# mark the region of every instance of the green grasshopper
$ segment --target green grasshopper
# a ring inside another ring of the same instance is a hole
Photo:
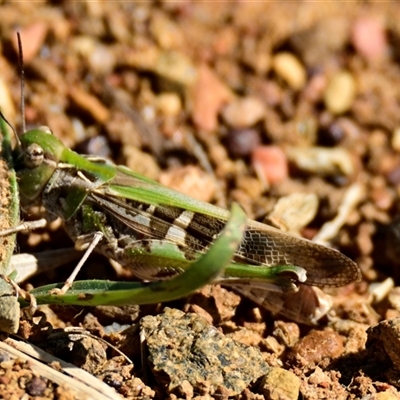
[[[146,281],[156,281],[175,278],[185,273],[205,255],[213,244],[219,239],[231,215],[229,211],[197,200],[165,187],[122,166],[116,166],[103,159],[79,155],[68,148],[45,127],[26,132],[21,136],[13,157],[19,185],[21,207],[26,208],[40,203],[46,210],[62,219],[67,232],[74,242],[77,249],[86,249],[85,255],[63,287],[57,292],[64,295],[72,284],[80,268],[91,251],[95,250],[129,268],[139,278]],[[289,234],[267,225],[248,219],[242,240],[223,273],[215,282],[230,286],[257,301],[261,292],[270,291],[279,296],[302,289],[303,285],[336,287],[345,285],[361,278],[359,268],[354,262],[338,251]],[[155,296],[153,301],[158,302],[160,297]]]
[[[35,129],[27,132],[21,136],[21,146],[15,150],[15,164],[19,185],[21,206],[26,207],[40,202],[48,211],[63,219],[66,230],[79,249],[93,249],[131,269],[136,276],[143,280],[152,281],[171,278],[187,270],[210,246],[220,235],[230,216],[229,211],[194,199],[165,187],[122,166],[115,166],[102,159],[82,156],[65,147],[62,142],[45,129]],[[271,290],[280,293],[294,291],[298,284],[335,287],[345,285],[360,278],[360,271],[356,264],[338,251],[289,234],[267,225],[248,220],[241,244],[218,282],[249,293],[253,290]],[[71,278],[61,290],[64,294],[77,274],[76,270]]]

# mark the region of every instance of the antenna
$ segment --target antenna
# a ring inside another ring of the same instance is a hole
[[[25,114],[25,80],[24,65],[23,54],[22,43],[21,39],[20,32],[17,32],[18,46],[19,69],[20,74],[21,86],[21,92],[20,109],[22,121],[22,133],[25,133],[26,129]],[[17,139],[19,143],[19,138],[17,135]]]

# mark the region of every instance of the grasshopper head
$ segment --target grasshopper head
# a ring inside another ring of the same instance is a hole
[[[19,182],[19,187],[22,205],[28,205],[33,203],[41,194],[45,186],[54,172],[63,154],[65,147],[60,140],[54,137],[48,127],[41,127],[41,128],[28,131],[20,137],[21,145],[17,150],[17,154],[15,166]]]

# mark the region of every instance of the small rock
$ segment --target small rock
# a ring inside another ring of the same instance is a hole
[[[393,367],[396,371],[400,371],[400,317],[389,320],[385,320],[367,330],[368,340],[367,338],[366,348],[374,348],[378,352],[383,350],[390,359],[393,365]]]
[[[80,35],[71,39],[70,42],[69,47],[71,52],[75,54],[75,53],[81,57],[85,59],[89,57],[91,57],[90,56],[94,50],[97,44],[96,40],[92,37],[85,35]]]
[[[303,88],[306,82],[306,72],[304,66],[300,62],[292,53],[283,52],[275,55],[273,59],[273,67],[277,75],[287,82],[292,89],[297,90]]]
[[[156,107],[163,115],[167,116],[176,117],[180,113],[182,109],[182,105],[180,97],[175,93],[162,93],[156,97]]]
[[[185,87],[190,86],[196,81],[197,75],[196,69],[191,61],[184,53],[177,51],[164,51],[159,53],[155,65],[151,68],[156,74],[163,78]]]
[[[334,114],[340,114],[344,113],[349,110],[353,103],[356,95],[356,86],[355,81],[353,77],[349,72],[345,71],[340,71],[333,76],[328,83],[324,93],[324,99],[325,105],[330,112]]]
[[[317,195],[313,193],[294,193],[287,196],[281,197],[275,205],[272,211],[269,213],[267,218],[268,222],[282,230],[294,233],[298,233],[313,220],[318,210],[319,202]]]
[[[75,332],[61,330],[57,330],[48,337],[45,342],[40,342],[40,347],[52,354],[83,369],[88,372],[93,374],[98,371],[107,360],[107,354],[103,344],[101,341],[89,335],[82,330]]]
[[[207,131],[213,131],[217,129],[218,125],[218,115],[223,105],[229,101],[232,97],[232,94],[228,87],[222,82],[220,80],[208,66],[202,65],[198,71],[198,78],[192,89],[191,95],[192,97],[192,117],[195,124],[199,129],[203,129]]]
[[[246,345],[253,346],[259,346],[260,342],[262,341],[262,337],[258,333],[244,327],[238,327],[234,332],[230,333],[227,334],[228,337],[236,341]]]
[[[322,387],[329,387],[330,383],[330,379],[327,375],[318,365],[308,378],[308,380],[307,380],[310,385],[314,385]]]
[[[179,398],[192,399],[194,395],[194,392],[193,387],[188,380],[184,380],[176,387],[175,392],[179,397]]]
[[[351,39],[353,45],[359,54],[369,61],[375,61],[383,58],[388,51],[388,41],[384,25],[381,19],[374,16],[359,18],[352,26]]]
[[[289,371],[285,370],[281,368],[272,368],[268,374],[264,377],[260,385],[260,390],[266,399],[275,400],[296,400],[299,398],[300,386],[300,379],[296,375]]]
[[[321,369],[318,365],[315,368],[305,381],[302,382],[301,389],[301,393],[304,399],[323,399],[348,400],[348,392],[344,386],[340,384],[336,371],[328,371]]]
[[[323,331],[317,331],[313,330],[306,336],[298,341],[292,349],[289,359],[295,359],[299,356],[308,367],[319,363],[325,358],[331,359],[339,357],[344,352],[343,339],[339,334],[331,330],[327,329]]]
[[[253,383],[262,376],[268,373],[269,368],[258,349],[238,343],[226,337],[213,326],[209,325],[200,317],[194,314],[186,314],[179,310],[166,308],[163,314],[155,316],[146,316],[140,321],[141,333],[147,341],[148,361],[159,382],[171,391],[175,391],[185,380],[189,382],[195,393],[211,394],[222,391],[232,396],[240,394],[249,384]],[[206,387],[208,393],[203,393]]]
[[[107,46],[96,43],[95,44],[92,49],[87,56],[87,59],[90,64],[92,71],[100,75],[104,76],[113,72],[117,61],[114,52],[110,49],[112,48]]]
[[[202,312],[207,320],[211,317],[211,321],[215,324],[221,324],[222,322],[229,321],[234,317],[237,308],[240,303],[241,299],[239,295],[218,285],[207,285],[189,296],[186,304],[190,306],[195,306],[196,313],[197,315],[200,307],[203,311]]]
[[[306,148],[304,147],[286,147],[286,154],[289,160],[293,163],[301,170],[322,175],[342,175],[349,176],[354,173],[354,165],[351,157],[349,153],[346,149],[339,147],[335,148],[313,147]]]
[[[260,145],[261,141],[260,135],[258,131],[254,129],[234,129],[229,131],[227,139],[227,146],[228,150],[233,157],[245,157],[249,155],[256,147]]]
[[[43,396],[47,386],[47,384],[44,378],[38,377],[33,377],[26,385],[26,392],[31,396],[35,396],[33,397],[39,396]]]
[[[236,99],[225,107],[222,112],[222,115],[227,124],[234,128],[245,128],[250,127],[262,120],[265,115],[265,108],[264,103],[260,100],[254,97],[248,97],[244,98]]]
[[[268,184],[275,184],[284,181],[289,176],[288,164],[287,159],[282,149],[277,146],[259,146],[252,151],[252,164],[259,177]]]
[[[285,350],[285,346],[279,343],[277,339],[275,337],[271,336],[267,336],[263,341],[263,347],[268,351],[277,355],[278,356],[282,355]]]
[[[290,322],[278,321],[274,321],[274,329],[273,334],[278,340],[282,344],[289,348],[294,346],[299,339],[300,335],[300,330],[298,324]]]

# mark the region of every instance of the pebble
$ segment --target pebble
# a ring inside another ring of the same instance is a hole
[[[300,390],[300,379],[293,373],[284,369],[275,367],[264,377],[260,385],[260,390],[266,399],[275,400],[296,400],[299,398]]]
[[[282,230],[289,231],[293,233],[298,233],[314,219],[318,210],[319,202],[317,195],[313,193],[294,193],[289,195],[281,197],[275,205],[272,211],[268,215],[268,221]]]
[[[96,40],[93,38],[89,36],[85,35],[80,35],[70,40],[69,48],[71,52],[75,53],[81,57],[86,59],[90,56],[96,46]]]
[[[309,334],[301,339],[295,344],[289,356],[290,360],[300,356],[303,359],[307,366],[315,365],[321,362],[325,357],[330,359],[339,357],[344,351],[343,339],[338,333],[332,330],[327,329],[320,331],[312,330]]]
[[[45,391],[47,387],[47,379],[40,377],[34,376],[30,381],[26,383],[26,392],[31,396],[36,397],[36,396],[40,397],[45,395]]]
[[[166,389],[174,392],[181,387],[182,381],[188,381],[195,392],[203,391],[203,394],[213,394],[217,391],[223,390],[227,396],[235,396],[244,391],[248,385],[255,382],[270,370],[260,351],[256,348],[239,343],[225,336],[215,327],[206,323],[204,319],[194,314],[186,314],[179,310],[166,308],[163,313],[156,316],[147,316],[141,319],[140,323],[141,335],[145,338],[147,346],[148,361],[155,376]]]
[[[107,361],[107,352],[101,340],[93,336],[88,335],[85,331],[80,328],[75,328],[77,331],[59,330],[55,330],[52,334],[47,337],[45,341],[40,343],[40,345],[44,350],[57,357],[66,358],[69,362],[73,363],[80,368],[92,374],[99,370]]]
[[[348,111],[351,107],[354,101],[356,94],[356,86],[355,81],[353,75],[346,71],[340,71],[333,76],[328,83],[324,93],[324,101],[325,105],[330,112],[336,115],[344,113]]]
[[[173,117],[177,117],[182,110],[182,103],[180,97],[175,93],[169,92],[171,93],[162,93],[156,97],[156,107],[163,115]]]
[[[385,320],[367,330],[368,339],[367,340],[366,347],[375,349],[375,351],[386,353],[392,363],[393,367],[396,371],[400,371],[400,316],[389,320]]]
[[[106,46],[96,43],[91,52],[89,53],[87,58],[93,71],[100,75],[106,75],[112,73],[114,70],[117,60],[113,51],[111,51],[111,47]]]
[[[265,115],[265,107],[264,103],[260,100],[254,97],[247,97],[243,98],[239,98],[233,101],[224,107],[222,111],[222,115],[226,123],[230,126],[237,129],[250,127],[262,120]]]
[[[352,27],[351,36],[351,40],[354,47],[359,54],[369,61],[375,61],[383,58],[388,51],[388,41],[384,25],[380,17],[373,16],[365,16],[355,21]]]
[[[298,59],[292,54],[287,52],[283,52],[275,55],[272,62],[275,73],[283,79],[291,88],[295,90],[299,90],[303,88],[306,82],[306,71],[304,67]]]
[[[192,62],[184,53],[177,51],[161,51],[158,55],[156,63],[152,69],[159,76],[178,84],[185,86],[191,86],[196,80],[197,72]]]
[[[283,344],[287,347],[291,348],[296,344],[299,339],[300,335],[300,330],[298,324],[290,322],[286,322],[278,320],[274,322],[273,336],[278,339],[279,343]]]
[[[307,148],[301,147],[287,147],[286,152],[287,158],[301,170],[322,175],[331,176],[339,175],[351,176],[354,172],[354,165],[350,154],[346,149],[337,147],[338,148],[311,147]]]
[[[269,184],[276,184],[286,180],[289,174],[288,165],[286,156],[282,149],[277,146],[269,145],[271,146],[260,146],[254,149],[251,155],[252,161],[252,165],[260,179]]]
[[[168,83],[172,83],[183,86],[184,88],[192,86],[197,81],[197,71],[192,61],[184,53],[177,50],[162,50],[155,46],[148,45],[138,50],[126,50],[125,48],[121,48],[118,57],[119,62],[138,69],[139,70],[151,71],[159,77],[159,78],[167,80]]]
[[[203,64],[198,68],[198,78],[191,91],[192,111],[192,115],[193,121],[197,128],[209,131],[215,131],[219,124],[218,119],[218,115],[223,105],[229,101],[232,97],[231,91],[207,65]]]
[[[260,133],[255,129],[234,129],[229,131],[227,138],[227,147],[229,152],[232,156],[236,158],[245,157],[249,155],[253,150],[261,144]]]

